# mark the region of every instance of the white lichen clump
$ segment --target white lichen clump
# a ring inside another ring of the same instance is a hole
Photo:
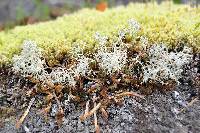
[[[90,70],[89,65],[92,59],[88,58],[84,55],[84,52],[83,52],[86,45],[86,43],[82,41],[78,42],[80,43],[74,43],[72,49],[71,53],[74,58],[75,58],[76,62],[76,64],[72,66],[74,68],[72,68],[74,72],[76,77],[82,76],[86,76],[86,74],[90,72]]]
[[[120,51],[115,51],[113,52],[98,52],[98,54],[96,56],[97,61],[98,61],[100,66],[103,70],[107,71],[108,74],[110,74],[114,72],[122,70],[123,67],[125,67],[127,55],[126,56],[126,52]]]
[[[99,65],[101,69],[105,71],[107,74],[111,74],[117,71],[123,70],[121,69],[124,67],[125,67],[127,56],[127,54],[126,49],[117,48],[115,44],[114,44],[113,48],[109,51],[107,47],[105,46],[107,37],[103,36],[102,36],[98,33],[96,33],[96,38],[100,45],[97,54],[96,53],[95,58]]]
[[[123,41],[123,40],[127,34],[132,35],[130,36],[136,35],[136,34],[140,29],[140,24],[136,21],[134,19],[130,19],[128,22],[129,26],[128,28],[125,28],[119,31],[118,33],[118,37],[117,41],[112,44],[112,46],[111,50],[108,50],[107,46],[106,48],[106,45],[108,38],[109,37],[105,36],[99,35],[101,34],[97,32],[95,35],[95,39],[99,42],[99,47],[98,52],[95,56],[96,59],[101,69],[105,71],[107,74],[111,74],[117,71],[118,71],[122,70],[125,66],[127,62],[127,49],[126,45]]]
[[[89,74],[89,67],[90,59],[79,53],[78,54],[77,59],[77,63],[69,68],[67,70],[65,67],[51,68],[51,72],[49,72],[46,70],[47,66],[44,59],[43,58],[41,53],[41,49],[39,49],[34,41],[24,41],[23,47],[22,51],[20,55],[15,55],[13,58],[13,70],[21,74],[25,77],[31,76],[40,81],[51,81],[52,83],[56,83],[68,85],[73,86],[76,84],[75,77],[81,76],[85,76],[88,72]]]
[[[84,41],[79,41],[81,42],[77,42],[73,43],[71,51],[70,51],[72,55],[74,58],[78,58],[82,56],[83,56],[83,49],[85,48],[86,44]]]
[[[143,82],[146,82],[150,80],[156,81],[163,84],[166,83],[164,82],[171,79],[177,82],[178,82],[178,79],[180,79],[183,71],[183,66],[189,63],[192,59],[191,49],[185,46],[183,50],[184,51],[176,52],[169,52],[167,47],[165,45],[161,44],[162,45],[153,45],[149,50],[148,54],[150,59],[149,58],[148,64],[143,66]]]
[[[60,67],[56,68],[55,67],[52,71],[47,77],[49,77],[49,78],[52,82],[53,83],[58,83],[68,85],[73,86],[77,83],[76,82],[74,78],[74,71],[70,69],[67,69]]]
[[[133,37],[137,34],[140,29],[140,25],[136,20],[132,19],[131,19],[129,20],[128,21],[128,27],[126,27],[118,31],[118,39],[116,43],[122,43],[123,45],[123,41],[121,40],[125,39],[126,34],[127,35],[129,35]]]
[[[137,33],[140,29],[141,28],[139,23],[135,20],[134,19],[130,19],[129,21],[128,19],[129,28],[129,32],[133,33]]]
[[[107,50],[105,48],[107,47],[105,46],[107,42],[108,38],[107,36],[103,36],[98,32],[96,32],[94,36],[95,40],[99,43],[99,49],[103,51],[103,50]],[[103,48],[103,49],[102,50],[102,48]]]
[[[41,51],[37,46],[35,42],[31,41],[24,41],[23,44],[23,48],[21,52],[21,55],[15,55],[13,58],[13,70],[20,73],[25,77],[30,76],[28,75],[33,75],[35,76],[42,72],[42,71],[44,68],[45,63],[43,59],[42,61],[42,56]]]
[[[78,63],[77,64],[74,68],[75,76],[79,76],[79,75],[83,76],[87,76],[85,75],[88,74],[90,71],[89,62],[90,64],[91,59],[86,57],[84,55],[82,56],[78,59],[77,60]]]
[[[77,58],[77,64],[73,65],[69,68],[67,69],[62,67],[54,68],[50,74],[46,74],[48,75],[45,77],[49,77],[53,83],[57,83],[73,86],[75,86],[76,82],[75,78],[78,78],[80,76],[86,76],[86,74],[90,72],[89,63],[90,63],[90,59],[85,57],[86,56],[80,56],[78,60]]]

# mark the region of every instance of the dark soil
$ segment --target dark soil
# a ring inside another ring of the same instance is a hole
[[[185,81],[177,86],[174,91],[163,92],[157,91],[150,95],[145,96],[145,99],[140,99],[136,98],[126,97],[122,106],[112,105],[107,110],[109,114],[108,121],[104,120],[99,114],[98,117],[98,121],[102,132],[128,133],[131,132],[142,133],[146,132],[151,133],[199,133],[200,131],[200,107],[199,96],[198,92],[199,88]],[[63,124],[59,127],[56,123],[55,117],[56,111],[58,108],[56,104],[54,103],[50,112],[47,117],[39,113],[42,106],[43,96],[38,95],[34,98],[36,99],[20,129],[16,129],[15,125],[17,120],[19,119],[26,109],[31,99],[26,96],[26,92],[34,86],[26,80],[20,80],[20,78],[7,71],[3,71],[0,75],[0,133],[13,133],[17,132],[22,133],[26,132],[29,133],[70,133],[81,132],[85,133],[94,132],[93,117],[92,117],[82,123],[79,119],[79,116],[84,112],[83,108],[76,105],[76,103],[64,101],[63,99],[62,104],[64,108],[65,116]],[[191,101],[195,101],[192,104]]]

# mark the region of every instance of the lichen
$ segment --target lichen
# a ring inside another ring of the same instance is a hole
[[[191,62],[193,57],[191,48],[185,46],[183,50],[178,52],[178,51],[173,52],[169,52],[168,48],[165,45],[161,44],[160,45],[156,44],[158,45],[153,45],[149,50],[148,52],[149,60],[142,68],[143,70],[143,82],[147,82],[150,80],[156,81],[158,83],[164,84],[169,80],[173,80],[177,82],[182,77],[183,67]]]
[[[147,3],[149,4],[131,4],[126,7],[121,6],[116,8],[109,9],[104,12],[99,12],[93,9],[84,9],[75,13],[61,17],[54,21],[44,22],[32,25],[23,26],[19,26],[11,30],[0,32],[0,63],[3,64],[13,60],[11,60],[14,54],[19,53],[21,49],[21,45],[24,40],[34,40],[38,45],[40,47],[44,49],[44,55],[49,65],[53,66],[59,64],[59,60],[70,50],[74,43],[82,41],[86,43],[88,49],[92,49],[97,46],[93,37],[96,32],[107,35],[110,39],[117,36],[119,29],[123,29],[124,25],[129,25],[125,22],[131,18],[133,18],[141,24],[141,29],[138,34],[143,35],[147,37],[150,43],[158,43],[162,42],[170,46],[175,46],[181,43],[185,43],[190,45],[200,47],[200,30],[199,24],[200,12],[199,8],[192,8],[186,5],[175,5],[171,3],[164,3],[160,5],[153,4]]]
[[[44,53],[45,49],[42,50],[34,41],[25,41],[20,55],[15,55],[13,58],[13,68],[14,72],[21,74],[24,78],[28,78],[36,87],[34,87],[35,91],[31,91],[36,94],[41,93],[47,94],[45,98],[49,104],[48,107],[50,110],[54,97],[58,106],[56,121],[62,124],[64,113],[60,99],[63,98],[64,94],[68,95],[68,99],[71,99],[85,105],[85,113],[79,117],[82,122],[93,115],[94,115],[95,126],[95,130],[98,131],[97,117],[96,115],[97,111],[101,111],[102,117],[109,118],[105,109],[113,103],[118,104],[122,102],[124,97],[129,96],[133,96],[141,98],[144,98],[144,96],[131,91],[135,88],[150,90],[149,86],[153,86],[158,85],[164,90],[175,85],[183,75],[182,74],[186,67],[191,66],[194,55],[192,47],[186,45],[186,44],[169,49],[166,44],[151,44],[145,35],[138,35],[142,28],[136,20],[130,19],[127,24],[117,31],[118,34],[112,36],[113,38],[106,35],[103,35],[98,32],[94,35],[97,48],[90,52],[85,49],[86,43],[81,41],[74,43],[68,54],[64,54],[63,59],[57,66],[50,66]],[[91,102],[93,105],[93,109],[89,110]]]
[[[98,33],[97,32],[95,37],[99,42],[99,46],[98,51],[95,55],[95,58],[98,64],[101,69],[102,70],[109,75],[110,74],[114,73],[114,72],[122,70],[126,63],[127,59],[127,52],[126,48],[124,49],[120,48],[123,43],[121,39],[124,37],[120,35],[118,41],[113,43],[112,47],[110,48],[112,50],[109,50],[109,48],[106,47],[106,45],[108,37],[104,36],[102,36]],[[124,33],[123,35],[125,35]],[[117,46],[118,44],[118,48]]]
[[[32,75],[36,76],[37,75],[42,72],[43,68],[44,70],[45,61],[43,60],[42,59],[41,49],[38,48],[36,43],[32,41],[24,41],[23,44],[23,48],[20,55],[15,55],[13,58],[13,70],[18,73],[20,73],[25,77]]]
[[[132,49],[128,48],[128,43],[126,43],[126,35],[128,34],[133,36],[137,35],[137,34],[140,29],[140,24],[132,19],[128,21],[130,27],[119,30],[117,38],[119,38],[115,41],[112,41],[113,43],[111,47],[105,46],[108,42],[108,37],[100,35],[101,34],[97,32],[94,37],[99,44],[97,51],[93,53],[93,57],[89,58],[87,56],[89,55],[84,55],[84,49],[79,46],[81,45],[75,45],[71,52],[73,58],[70,64],[67,63],[58,65],[57,67],[48,67],[47,63],[41,53],[41,49],[37,47],[36,43],[32,41],[24,41],[23,48],[20,55],[15,55],[13,58],[13,70],[16,72],[21,74],[25,77],[31,76],[43,82],[49,81],[53,83],[66,85],[75,86],[76,82],[75,79],[79,79],[81,77],[85,77],[90,76],[93,71],[90,65],[91,62],[96,62],[97,64],[98,73],[106,73],[108,76],[113,74],[122,72],[123,73],[129,75],[135,71],[129,70],[128,74],[125,69],[131,69],[130,65],[131,66],[136,67],[142,67],[138,78],[142,78],[143,83],[147,83],[151,81],[163,84],[167,84],[168,80],[172,80],[176,82],[182,77],[183,67],[191,62],[193,57],[193,50],[187,46],[184,46],[183,49],[178,51],[175,48],[173,51],[169,51],[168,47],[163,44],[155,44],[151,46],[150,45],[147,38],[143,36],[140,37],[141,41],[141,49],[137,49],[133,55],[129,53],[134,52],[134,48]],[[138,38],[134,38],[130,41],[133,42]],[[65,61],[70,62],[66,56]],[[140,56],[146,53],[146,57]],[[132,44],[132,47],[135,47],[135,44]]]

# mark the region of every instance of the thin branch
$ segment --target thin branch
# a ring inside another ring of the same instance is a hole
[[[197,96],[196,98],[195,98],[190,102],[188,103],[186,107],[180,110],[179,113],[184,111],[189,107],[190,107],[196,102],[199,100]]]
[[[29,101],[29,105],[26,110],[22,116],[18,122],[17,120],[16,127],[18,129],[19,129],[24,120],[28,114],[31,107],[34,102],[35,98],[32,98],[30,102]]]
[[[100,133],[100,129],[98,123],[96,112],[95,110],[94,115],[94,122],[96,133]],[[94,106],[96,107],[96,102],[94,102]]]
[[[53,94],[53,95],[56,100],[56,101],[58,105],[59,109],[63,109],[62,108],[60,101],[59,101],[57,96],[56,95],[54,91]]]
[[[134,96],[144,99],[144,96],[142,95],[140,95],[134,92],[123,92],[119,94],[114,95],[116,96],[114,97],[118,97],[129,96]]]
[[[89,112],[81,116],[80,115],[80,120],[83,121],[92,115],[100,108],[101,104],[102,103],[98,103],[97,106],[96,106]]]
[[[85,115],[86,114],[89,112],[89,99],[86,103]]]

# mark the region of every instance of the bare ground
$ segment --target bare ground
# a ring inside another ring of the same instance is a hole
[[[102,132],[129,133],[141,133],[162,133],[200,133],[200,105],[199,98],[198,87],[191,84],[187,80],[180,84],[173,91],[163,92],[157,91],[150,95],[145,96],[145,99],[130,98],[126,97],[122,106],[113,105],[108,108],[109,116],[108,121],[106,121],[98,114],[98,121]],[[33,85],[27,81],[23,80],[19,80],[19,78],[8,72],[2,70],[0,80],[0,133],[16,133],[14,132],[22,133],[52,133],[73,133],[77,132],[82,133],[87,133],[94,132],[94,125],[92,124],[93,118],[90,118],[84,122],[79,121],[79,116],[85,111],[73,102],[66,102],[64,97],[62,103],[64,108],[65,114],[64,122],[60,127],[56,124],[55,119],[55,113],[58,108],[54,102],[50,114],[46,117],[40,114],[39,110],[42,104],[42,99],[43,97],[39,95],[35,97],[36,99],[20,129],[16,129],[15,126],[16,122],[24,112],[26,109],[30,100],[30,99],[25,96],[25,92],[27,92]]]

